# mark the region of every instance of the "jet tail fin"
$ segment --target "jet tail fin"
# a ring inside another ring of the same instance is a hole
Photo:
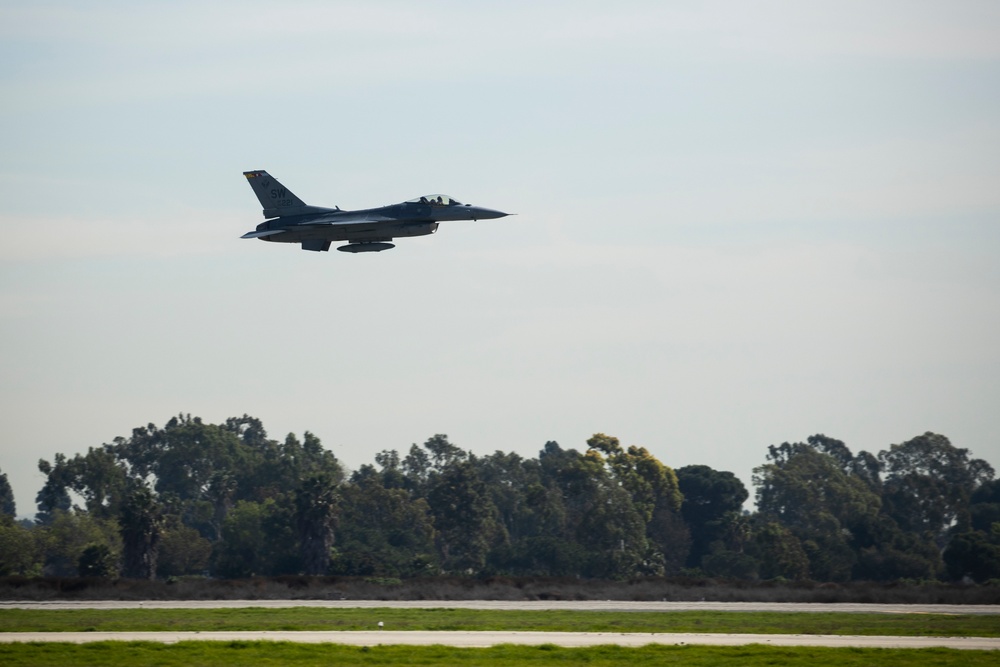
[[[269,218],[296,214],[308,208],[304,202],[264,170],[247,171],[243,173],[254,192],[257,196],[264,210],[264,217]]]

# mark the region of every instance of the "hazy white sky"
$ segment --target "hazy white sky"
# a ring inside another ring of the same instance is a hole
[[[34,514],[38,458],[80,452],[183,411],[213,422],[247,413],[262,419],[272,438],[310,430],[352,468],[440,432],[478,455],[500,449],[534,457],[548,439],[578,449],[598,430],[647,448],[673,468],[698,463],[734,472],[750,487],[750,469],[764,462],[767,446],[821,432],[873,453],[931,429],[1000,467],[1000,4],[993,2],[850,1],[568,2],[419,2],[17,3],[1,0],[0,22],[0,469],[9,475],[21,516]],[[435,236],[403,240],[391,252],[354,256],[238,239],[260,221],[260,207],[240,172],[266,168],[309,204],[365,209],[436,191],[519,216],[475,223],[444,223]]]

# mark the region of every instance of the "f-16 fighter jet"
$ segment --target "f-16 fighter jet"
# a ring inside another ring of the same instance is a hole
[[[243,173],[263,206],[263,214],[266,220],[241,237],[281,243],[300,243],[303,250],[328,251],[332,243],[346,241],[338,250],[351,253],[377,252],[395,247],[391,241],[395,238],[427,235],[436,232],[439,222],[498,218],[510,215],[497,210],[465,204],[445,195],[428,195],[384,207],[351,211],[307,205],[265,171],[257,170]]]

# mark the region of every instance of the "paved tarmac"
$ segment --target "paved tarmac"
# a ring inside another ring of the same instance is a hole
[[[312,607],[319,608],[467,609],[478,610],[525,611],[559,610],[576,611],[649,612],[696,611],[826,613],[887,613],[1000,615],[1000,605],[961,605],[822,603],[691,602],[657,601],[393,601],[367,600],[226,600],[78,601],[54,600],[50,601],[0,601],[0,609],[195,609]]]
[[[469,631],[347,631],[340,632],[287,631],[228,631],[224,632],[98,632],[0,633],[0,642],[58,642],[81,643],[104,641],[143,641],[173,643],[184,641],[287,641],[303,643],[331,643],[364,646],[389,645],[444,645],[458,647],[485,647],[501,644],[539,645],[553,644],[565,647],[576,647],[614,644],[622,646],[644,646],[649,644],[738,646],[752,644],[779,646],[865,647],[872,648],[922,648],[941,647],[959,649],[1000,650],[1000,638],[905,637],[869,636],[725,634],[659,633],[600,633]]]
[[[550,643],[568,647],[613,644],[632,646],[651,644],[685,645],[690,644],[731,646],[745,645],[913,648],[943,647],[962,649],[1000,650],[1000,638],[909,637],[749,634],[516,632],[364,631],[292,632],[288,631],[230,631],[226,632],[108,632],[0,633],[0,642],[48,642],[147,641],[170,643],[181,641],[250,641],[263,640],[314,643],[335,643],[366,646],[385,644],[429,645],[438,644],[461,647],[477,647],[508,643],[534,645]],[[927,605],[810,603],[574,601],[413,601],[333,600],[64,601],[0,601],[0,609],[184,609],[312,607],[329,609],[364,608],[398,608],[500,610],[508,611],[553,610],[632,612],[710,611],[824,613],[1000,614],[999,605]]]

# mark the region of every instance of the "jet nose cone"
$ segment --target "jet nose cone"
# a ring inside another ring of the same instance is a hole
[[[497,210],[481,207],[473,207],[473,219],[489,219],[505,217],[511,214]]]

